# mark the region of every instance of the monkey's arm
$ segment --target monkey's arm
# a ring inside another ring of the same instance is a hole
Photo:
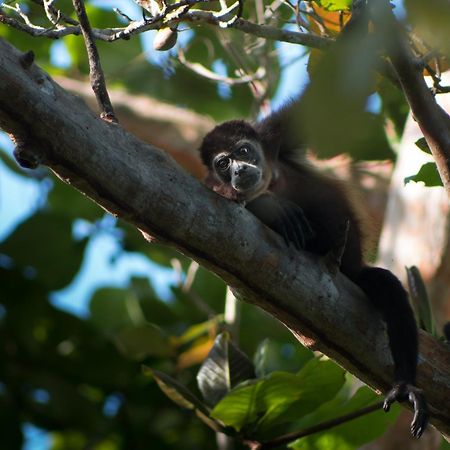
[[[271,193],[266,193],[248,203],[246,207],[251,212],[266,225],[283,237],[288,246],[290,242],[298,249],[304,249],[308,241],[314,237],[314,233],[301,207],[289,201],[276,196]]]

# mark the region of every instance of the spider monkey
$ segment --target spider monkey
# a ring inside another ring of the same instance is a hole
[[[428,421],[428,413],[426,401],[421,391],[415,386],[416,370],[418,355],[418,332],[407,294],[400,281],[388,270],[368,266],[364,263],[362,253],[362,233],[354,209],[347,195],[337,181],[317,172],[308,162],[298,160],[299,150],[305,150],[305,146],[297,131],[299,126],[295,122],[294,105],[298,102],[292,102],[266,118],[254,124],[241,120],[232,120],[217,126],[205,136],[200,148],[201,159],[209,170],[205,182],[208,187],[227,199],[246,204],[246,208],[266,225],[282,236],[287,244],[292,243],[295,247],[320,255],[326,255],[342,241],[343,227],[347,226],[347,238],[341,261],[340,271],[358,285],[381,314],[387,325],[387,332],[394,364],[394,384],[385,397],[383,408],[387,412],[394,401],[407,401],[413,406],[414,416],[411,425],[411,434],[418,439],[425,429]]]

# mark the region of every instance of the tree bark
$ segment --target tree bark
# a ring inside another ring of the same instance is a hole
[[[190,111],[140,95],[134,95],[118,89],[110,89],[109,93],[121,126],[145,142],[151,142],[155,146],[163,149],[168,153],[185,169],[196,177],[202,179],[206,171],[198,157],[198,148],[204,135],[213,128],[214,124],[213,120]],[[58,76],[55,81],[65,89],[81,97],[93,111],[99,111],[95,97],[88,82]]]
[[[242,298],[264,309],[284,323],[301,342],[328,355],[375,389],[384,391],[391,387],[393,369],[384,326],[380,316],[364,297],[360,290],[341,274],[330,272],[319,258],[286,247],[282,238],[268,229],[240,205],[226,200],[202,186],[196,179],[182,171],[167,154],[143,143],[116,124],[104,122],[93,114],[80,99],[66,92],[34,64],[30,66],[21,64],[23,55],[6,42],[0,39],[0,125],[17,143],[16,155],[24,162],[45,164],[63,180],[77,188],[114,215],[119,216],[138,227],[149,240],[153,238],[174,247],[216,273]],[[433,424],[443,432],[450,434],[450,349],[425,333],[421,333],[418,384],[424,390],[428,400]]]

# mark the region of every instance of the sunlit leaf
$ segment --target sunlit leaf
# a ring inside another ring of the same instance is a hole
[[[430,187],[437,186],[442,186],[442,181],[441,179],[435,163],[434,162],[430,162],[422,165],[418,173],[412,176],[406,177],[404,181],[406,184],[410,182],[423,182],[426,186]]]
[[[324,361],[314,358],[307,363],[297,375],[273,372],[264,383],[259,392],[259,399],[264,405],[265,413],[258,423],[259,429],[267,429],[279,423],[294,421],[312,412],[322,404],[330,400],[337,394],[344,384],[345,380],[344,376],[345,371],[330,360]]]
[[[237,387],[221,400],[214,408],[211,413],[211,417],[219,420],[228,426],[232,427],[238,431],[244,426],[255,422],[261,409],[257,401],[258,392],[263,382],[254,380],[246,383],[242,386]]]

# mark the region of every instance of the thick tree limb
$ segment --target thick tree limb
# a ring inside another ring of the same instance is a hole
[[[198,148],[202,138],[214,125],[214,121],[209,118],[185,109],[153,99],[147,96],[131,94],[117,88],[111,88],[109,92],[118,119],[122,127],[145,142],[150,142],[157,147],[162,147],[186,170],[198,178],[202,178],[205,174],[205,169],[198,157]],[[59,76],[54,79],[65,89],[81,97],[94,112],[98,112],[98,105],[89,83],[69,78]]]
[[[62,89],[35,65],[25,69],[20,63],[21,54],[7,43],[0,40],[0,126],[17,141],[19,157],[45,164],[66,182],[73,185],[115,215],[119,215],[139,228],[143,233],[175,247],[219,275],[248,301],[266,310],[284,323],[303,344],[326,353],[375,389],[386,390],[392,382],[392,365],[383,323],[361,292],[341,274],[331,275],[315,257],[286,248],[281,238],[266,228],[241,206],[219,197],[183,171],[164,153],[144,144],[115,124],[105,123],[88,110],[84,103]],[[430,405],[432,421],[441,431],[450,434],[450,352],[448,347],[421,332],[418,383],[424,390]]]

